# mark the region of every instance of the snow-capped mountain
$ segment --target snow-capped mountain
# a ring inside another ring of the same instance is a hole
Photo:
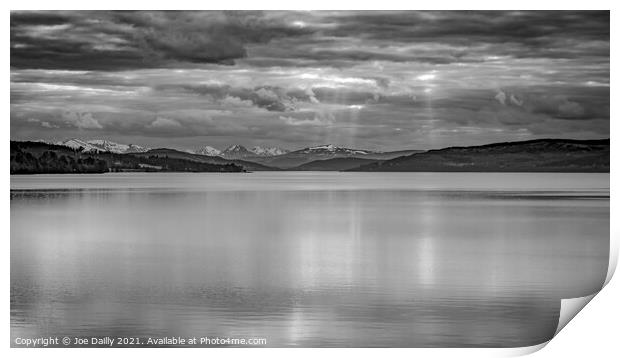
[[[105,151],[116,153],[128,153],[145,152],[150,149],[132,144],[121,144],[105,140],[96,139],[87,141],[90,144],[101,148]]]
[[[264,147],[256,146],[249,150],[258,156],[275,156],[285,154],[289,152],[288,150],[282,148],[276,147]]]
[[[218,156],[222,154],[222,151],[207,145],[200,147],[190,152],[196,154],[210,156]]]
[[[237,159],[250,157],[254,157],[257,155],[256,154],[250,151],[245,147],[241,145],[232,145],[222,151],[220,155],[225,158],[230,159]]]
[[[128,149],[124,152],[127,153],[138,153],[146,152],[150,150],[150,148],[137,145],[133,144],[129,144],[128,147]]]
[[[269,157],[276,156],[288,153],[290,151],[277,147],[264,147],[256,146],[251,149],[249,149],[241,145],[231,145],[219,154],[225,158],[232,159],[248,158],[265,157]]]
[[[294,153],[307,154],[315,154],[338,155],[345,155],[343,156],[352,155],[365,155],[379,153],[373,151],[347,148],[335,146],[331,144],[328,144],[305,148],[294,152]]]
[[[277,147],[265,147],[255,146],[251,150],[241,145],[232,145],[222,151],[210,146],[206,145],[192,150],[184,150],[189,153],[210,156],[221,156],[228,159],[234,159],[264,157],[268,157],[280,155],[288,153],[290,151]],[[139,153],[148,151],[151,149],[133,144],[123,144],[101,139],[84,140],[76,138],[66,140],[52,144],[64,145],[76,149],[83,148],[83,151],[88,152],[92,151],[103,152],[107,151],[120,154],[127,153]]]
[[[210,156],[221,156],[228,159],[233,159],[263,157],[268,157],[280,155],[288,153],[288,150],[277,147],[264,147],[256,146],[250,149],[247,148],[241,145],[232,145],[223,150],[218,149],[207,145],[194,149],[185,151],[189,153]]]
[[[81,149],[85,152],[97,151],[101,151],[101,148],[91,144],[86,141],[79,139],[73,138],[75,139],[69,139],[64,141],[60,141],[54,144],[56,144],[66,146],[74,149],[78,149],[83,148]]]
[[[55,143],[57,144],[67,146],[76,149],[83,148],[83,151],[88,152],[94,151],[99,152],[110,152],[122,154],[123,153],[138,153],[147,151],[150,149],[138,145],[130,144],[121,144],[105,140],[98,139],[90,140],[83,140],[75,138]]]
[[[345,148],[330,144],[309,147],[270,157],[257,157],[247,160],[253,160],[262,164],[280,168],[291,168],[314,161],[321,160],[325,160],[337,158],[359,158],[373,159],[384,154],[383,153],[367,150]]]

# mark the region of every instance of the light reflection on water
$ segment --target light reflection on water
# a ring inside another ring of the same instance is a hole
[[[537,344],[550,338],[556,327],[561,298],[584,296],[599,289],[606,275],[609,245],[609,174],[351,173],[256,173],[248,174],[116,174],[92,176],[15,176],[11,178],[11,336],[57,335],[94,336],[218,336],[267,338],[270,346],[518,346]]]

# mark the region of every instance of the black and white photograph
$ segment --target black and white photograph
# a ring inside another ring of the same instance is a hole
[[[10,298],[10,348],[519,348],[545,345],[565,326],[566,300],[595,296],[611,278],[610,212],[610,10],[10,10],[10,220]]]

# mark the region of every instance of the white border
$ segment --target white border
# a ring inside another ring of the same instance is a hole
[[[5,337],[1,343],[6,356],[44,355],[81,356],[85,355],[102,356],[112,354],[131,355],[167,356],[171,353],[193,356],[217,355],[224,357],[246,354],[254,356],[298,356],[315,358],[316,354],[339,355],[343,354],[366,355],[384,354],[407,357],[417,355],[425,357],[482,356],[499,356],[531,353],[547,345],[549,346],[535,354],[542,357],[565,357],[591,355],[609,356],[611,352],[617,352],[616,342],[619,311],[616,303],[620,301],[620,286],[614,281],[607,285],[601,294],[595,296],[590,304],[550,342],[539,346],[520,349],[375,349],[323,349],[319,351],[308,349],[191,349],[173,350],[149,349],[145,350],[61,349],[46,350],[24,349],[9,349],[10,295],[9,271],[10,267],[10,201],[6,192],[6,200],[2,208],[2,250],[4,254],[2,284],[5,300],[5,308],[2,313],[5,320],[1,330]],[[442,9],[533,9],[537,10],[558,9],[578,9],[582,10],[611,9],[611,57],[612,63],[611,80],[616,84],[613,59],[617,58],[613,40],[617,32],[617,7],[612,6],[613,1],[557,1],[523,0],[516,3],[504,1],[451,1],[435,0],[428,2],[419,2],[383,0],[379,2],[372,2],[315,0],[310,2],[270,1],[257,2],[230,0],[223,2],[187,1],[183,0],[138,2],[110,0],[101,3],[78,1],[42,1],[23,0],[8,2],[7,10],[2,18],[4,31],[4,48],[6,52],[2,59],[4,71],[3,91],[5,100],[2,107],[6,116],[2,123],[2,130],[7,138],[0,140],[3,154],[1,165],[6,174],[2,178],[5,188],[10,187],[9,177],[8,148],[10,137],[9,121],[10,71],[9,45],[10,41],[9,24],[9,9],[215,9],[295,9],[299,10],[320,9],[417,9],[421,10]],[[618,185],[617,171],[620,154],[612,139],[611,206],[611,247],[612,259],[607,279],[608,283],[617,264],[619,228],[617,219],[620,211],[616,197]],[[613,139],[618,134],[618,126],[613,119],[610,124]],[[612,100],[611,118],[615,118],[616,108]],[[611,98],[618,98],[612,87]]]
[[[462,1],[452,0],[414,1],[394,0],[370,1],[363,2],[352,0],[324,0],[302,1],[271,0],[255,1],[243,0],[211,1],[189,0],[163,1],[138,1],[108,0],[104,2],[88,2],[73,0],[44,1],[40,0],[14,0],[9,4],[8,9],[17,10],[47,10],[110,9],[129,10],[144,9],[179,10],[183,9],[190,10],[202,9],[207,10],[345,10],[349,9],[368,10],[494,10],[513,10],[517,9],[528,10],[570,10],[599,10],[612,9],[613,0],[599,0],[577,1],[573,0],[559,1],[522,0],[517,3],[502,1],[478,0]]]

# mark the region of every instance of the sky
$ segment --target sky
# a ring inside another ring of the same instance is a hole
[[[234,143],[246,146],[277,146],[290,149],[326,144],[373,150],[424,149],[545,138],[608,139],[610,127],[609,11],[469,11],[320,11],[316,12],[196,11],[149,12],[78,11],[52,12],[26,11],[10,13],[11,63],[10,131],[12,140],[106,139],[126,144],[187,149],[208,145],[222,149]]]

